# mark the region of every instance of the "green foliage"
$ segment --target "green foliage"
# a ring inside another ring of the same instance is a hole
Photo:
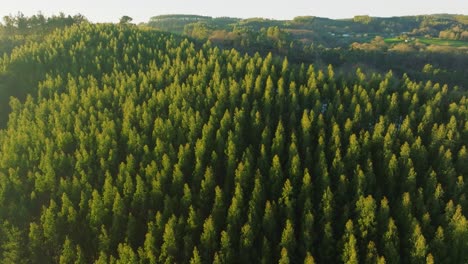
[[[130,23],[130,22],[134,19],[130,17],[125,15],[126,16],[122,16],[119,21],[119,24],[123,25],[126,24]]]
[[[370,16],[366,15],[362,15],[360,16],[354,16],[353,21],[357,23],[367,24],[371,23],[372,19]]]
[[[343,239],[344,246],[343,247],[342,259],[343,263],[354,264],[355,264],[359,263],[358,259],[357,246],[356,238],[353,233],[354,233],[353,228],[353,224],[351,220],[350,220],[346,223],[346,227]]]
[[[172,35],[134,26],[81,24],[51,33],[41,41],[21,46],[0,60],[0,89],[11,96],[8,123],[0,133],[0,258],[8,263],[299,263],[362,263],[466,263],[467,233],[467,175],[468,103],[466,90],[429,81],[423,83],[391,72],[383,75],[361,69],[344,71],[333,66],[296,64],[293,60],[258,53],[254,55],[243,54],[234,49],[221,49],[209,42],[202,45]],[[245,21],[250,27],[269,24],[262,34],[276,45],[281,43],[285,31],[266,20]],[[302,18],[297,23],[317,23],[316,19]],[[436,70],[432,64],[424,68],[427,75]],[[21,95],[14,94],[19,86]]]

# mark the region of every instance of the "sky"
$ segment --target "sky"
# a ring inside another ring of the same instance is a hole
[[[0,16],[14,15],[21,11],[27,17],[41,12],[45,15],[57,14],[63,12],[68,15],[81,14],[94,22],[117,22],[124,14],[132,17],[136,23],[148,21],[150,17],[163,14],[193,14],[217,17],[224,16],[243,18],[260,17],[274,19],[291,19],[297,16],[307,15],[334,18],[350,18],[356,15],[365,15],[385,17],[394,16],[431,14],[440,13],[461,14],[468,15],[468,0],[328,0],[231,0],[227,1],[221,0],[97,0],[49,0],[45,1],[29,0],[2,0],[0,6]]]

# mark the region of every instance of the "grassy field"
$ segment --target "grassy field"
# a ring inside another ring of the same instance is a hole
[[[418,40],[423,43],[429,45],[436,45],[449,46],[460,47],[464,47],[468,46],[468,42],[466,41],[455,40],[437,39],[433,39],[421,38]]]
[[[390,44],[394,44],[398,43],[403,42],[403,40],[398,38],[387,38],[383,40],[386,42],[384,43]]]
[[[468,47],[468,41],[452,40],[433,38],[434,39],[424,38],[415,38],[418,40],[422,43],[429,45],[449,46],[456,47]],[[394,44],[399,43],[404,41],[404,40],[397,38],[386,38],[384,41],[388,44]]]

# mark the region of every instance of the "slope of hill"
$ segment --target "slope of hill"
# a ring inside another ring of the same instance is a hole
[[[81,24],[54,32],[39,43],[33,42],[16,49],[1,60],[2,72],[10,74],[10,83],[3,82],[3,90],[10,92],[11,86],[21,81],[25,100],[12,99],[8,125],[0,134],[0,258],[8,263],[312,263],[362,262],[369,263],[463,263],[467,261],[468,225],[467,176],[468,104],[466,91],[433,82],[415,82],[406,76],[370,74],[359,70],[340,75],[332,66],[322,69],[303,64],[294,64],[270,55],[245,55],[233,49],[223,50],[209,43],[198,45],[190,40],[151,30],[143,30],[134,26]]]

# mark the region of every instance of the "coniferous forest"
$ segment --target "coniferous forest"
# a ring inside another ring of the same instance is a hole
[[[213,44],[130,24],[92,24],[81,18],[16,43],[0,60],[1,128],[0,134],[0,259],[2,263],[357,263],[468,263],[468,233],[468,108],[467,87],[446,85],[432,80],[417,81],[405,74],[361,70],[337,71],[334,67],[287,61],[287,57],[274,54],[246,53]]]

